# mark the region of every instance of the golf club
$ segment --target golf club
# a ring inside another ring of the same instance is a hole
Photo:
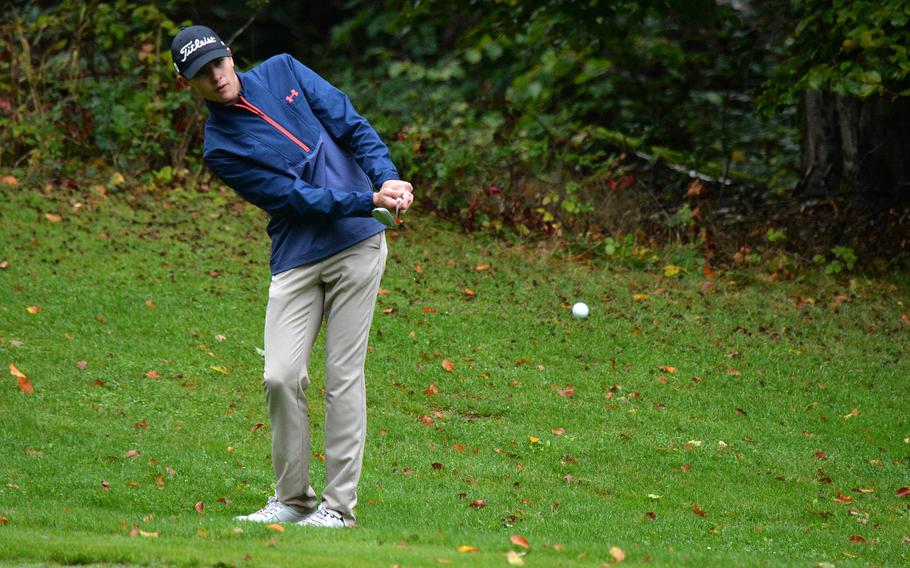
[[[396,228],[400,222],[400,209],[402,201],[402,198],[396,198],[396,208],[394,216],[386,208],[380,207],[374,208],[371,215],[377,220],[389,228]]]

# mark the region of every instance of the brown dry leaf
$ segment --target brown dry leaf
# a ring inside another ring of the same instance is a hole
[[[691,465],[687,463],[685,464],[683,464],[680,468],[681,471],[685,473],[690,471],[691,467]]]
[[[573,385],[569,384],[563,389],[557,390],[557,394],[561,396],[566,398],[570,398],[574,395],[575,391]]]
[[[647,512],[646,513],[646,517],[651,520],[654,521],[656,520],[656,514],[653,512],[649,512],[651,511]]]
[[[469,297],[474,297],[477,295],[476,294],[473,290],[469,288],[465,288],[464,291],[465,295]]]
[[[706,511],[705,511],[698,505],[694,503],[693,503],[692,507],[692,511],[696,514],[702,517],[706,517]]]
[[[713,269],[707,266],[704,266],[702,270],[703,275],[708,278],[711,279],[715,279],[718,277],[718,273]]]
[[[837,503],[844,504],[850,504],[853,500],[852,496],[845,494],[841,492],[837,492],[834,498]]]
[[[165,484],[165,480],[164,476],[160,474],[156,476],[155,480],[155,484],[160,488],[164,488]]]
[[[0,516],[0,526],[9,524],[8,523],[8,519],[4,516]]]
[[[436,470],[440,470],[444,469],[445,466],[441,463],[437,462],[433,462],[431,465],[432,468]]]
[[[384,308],[382,311],[382,313],[388,315],[388,314],[392,314],[395,310],[395,308],[393,307],[387,307],[389,308]]]
[[[448,372],[454,372],[454,366],[453,364],[450,360],[446,359],[442,361],[441,365],[444,370]]]
[[[849,537],[850,542],[860,543],[864,543],[867,541],[866,540],[863,536],[854,534]]]
[[[910,315],[906,314],[902,314],[900,318],[900,321],[904,323],[906,325],[910,326]]]
[[[525,549],[526,550],[530,550],[530,545],[524,536],[517,534],[510,536],[511,542],[515,545]]]
[[[53,222],[60,222],[62,221],[62,217],[58,214],[50,213],[46,213],[45,216],[48,221]]]
[[[314,457],[324,463],[325,461],[325,456],[321,453],[314,453],[313,456]]]
[[[453,445],[453,450],[457,452],[462,452],[466,450],[466,448],[463,444],[457,443]]]
[[[129,487],[133,487],[137,488],[140,487],[140,484],[136,482],[131,481],[127,481],[126,483]]]
[[[199,501],[194,505],[194,509],[199,513],[203,513],[204,511],[204,503],[203,501]]]
[[[815,457],[820,460],[827,460],[828,458],[824,452],[820,450],[814,453]]]
[[[257,423],[252,427],[251,432],[255,432],[263,428],[263,423]]]
[[[674,374],[678,371],[675,367],[669,366],[659,366],[658,369],[665,372],[672,374]]]
[[[19,370],[13,363],[10,363],[9,366],[10,374],[18,378],[24,378],[27,376]]]
[[[129,458],[135,458],[141,455],[139,451],[135,449],[132,449],[125,452],[124,457]]]
[[[417,263],[415,267],[415,271],[420,275],[424,274],[423,273],[423,266],[421,263]]]
[[[84,370],[87,367],[88,363],[86,360],[81,360],[77,361],[76,366],[80,369]]]
[[[11,175],[4,175],[0,180],[0,184],[11,187],[15,187],[19,184],[18,180],[15,176]]]
[[[391,292],[387,289],[381,288],[380,287],[376,295],[385,296],[383,295],[387,295]]]
[[[614,546],[609,549],[610,554],[617,563],[622,562],[626,557],[624,551],[618,547]]]
[[[108,323],[108,319],[103,315],[97,315],[95,318],[98,322],[102,324],[106,324]]]
[[[102,487],[104,491],[108,491],[110,487],[110,485],[108,481],[102,481],[101,483],[101,487]]]
[[[266,525],[266,528],[282,533],[285,532],[285,528],[280,524],[275,523],[277,524],[272,524]]]
[[[700,178],[695,178],[688,186],[687,191],[685,197],[690,198],[699,197],[703,195],[705,188]]]
[[[40,305],[34,305],[26,308],[26,311],[30,314],[34,315],[39,313],[40,311]]]
[[[151,309],[155,308],[157,306],[156,305],[152,299],[150,298],[145,301],[145,306]]]
[[[432,307],[424,307],[422,310],[423,313],[436,313],[437,311],[437,309]]]
[[[729,368],[731,369],[728,369],[728,375],[731,376],[737,376],[735,377],[741,376],[742,372],[738,370],[733,368]]]
[[[560,427],[561,428],[552,429],[551,432],[552,433],[557,436],[561,436],[566,434],[566,430],[564,428]]]
[[[427,426],[432,426],[433,424],[433,419],[429,416],[425,415],[421,415],[419,418],[420,422]]]
[[[222,497],[217,499],[217,502],[227,505],[231,504],[232,502],[231,500],[227,498]]]
[[[478,510],[484,508],[486,505],[485,501],[481,499],[475,499],[470,503],[470,507],[475,509]]]
[[[478,548],[467,545],[460,545],[456,550],[460,553],[475,553],[480,552]]]
[[[9,262],[4,260],[5,261],[0,262],[0,269],[4,270],[8,268],[9,266]]]
[[[484,271],[489,269],[490,265],[486,263],[480,263],[475,265],[475,267],[474,267],[476,271]]]
[[[141,429],[148,429],[149,426],[145,419],[143,419],[139,422],[134,423],[134,429],[138,430]]]

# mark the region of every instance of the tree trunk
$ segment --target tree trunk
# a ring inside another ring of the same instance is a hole
[[[803,102],[804,128],[803,153],[803,179],[799,189],[810,195],[825,196],[844,194],[856,194],[873,199],[890,200],[910,198],[910,98],[871,97],[862,99],[820,91],[805,92]]]

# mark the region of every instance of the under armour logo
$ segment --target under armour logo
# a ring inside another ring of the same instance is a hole
[[[295,90],[297,89],[292,89],[289,96],[286,96],[285,99],[288,104],[290,104],[293,102],[294,98],[298,96],[299,95],[298,91]]]

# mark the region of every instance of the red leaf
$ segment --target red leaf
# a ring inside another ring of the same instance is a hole
[[[150,379],[155,379],[159,378],[157,371],[153,370],[146,372],[146,377]]]
[[[424,395],[431,396],[437,394],[439,390],[438,387],[434,384],[430,384],[424,391]]]
[[[470,507],[471,507],[478,510],[484,508],[486,505],[485,501],[481,499],[475,499],[470,503]]]
[[[202,501],[198,501],[194,506],[194,508],[197,512],[202,513],[204,512],[204,502]]]
[[[25,376],[17,377],[18,385],[19,390],[28,394],[33,394],[34,390],[32,385]]]
[[[702,517],[706,517],[707,513],[696,504],[693,503],[692,507],[692,511],[696,514]]]
[[[524,536],[517,534],[510,537],[511,542],[517,546],[529,550],[530,546],[528,542]]]
[[[453,445],[453,449],[458,452],[462,452],[466,450],[466,447],[462,444],[458,443],[460,444],[455,444]]]
[[[901,487],[903,488],[899,488],[896,492],[897,497],[905,497],[909,495],[910,495],[910,487]]]
[[[448,372],[454,372],[454,366],[453,364],[450,360],[446,359],[442,361],[441,365],[444,370]]]
[[[656,520],[656,514],[653,512],[647,512],[646,514],[647,518],[653,521]]]
[[[469,288],[465,288],[464,291],[464,292],[467,296],[472,297],[476,296],[476,294],[473,290]]]
[[[866,540],[863,536],[854,534],[849,537],[850,542],[860,543],[864,543],[867,541]]]

